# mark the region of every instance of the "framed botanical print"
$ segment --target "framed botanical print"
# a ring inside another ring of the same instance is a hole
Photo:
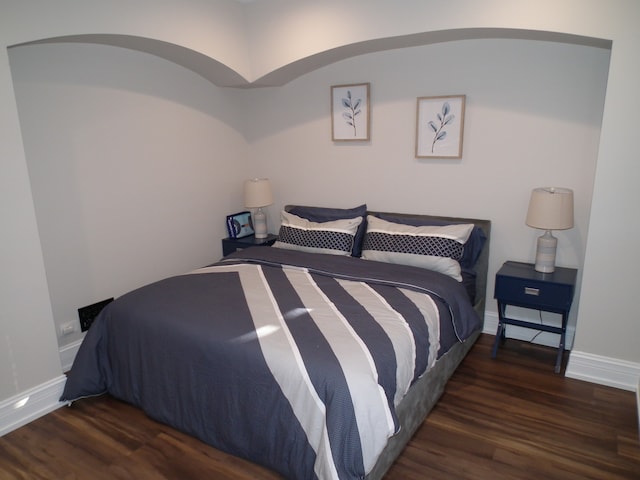
[[[370,107],[369,102],[369,83],[361,83],[363,84],[341,85],[331,86],[331,102],[332,136],[332,141],[365,141],[369,140]]]
[[[417,102],[416,127],[416,148],[415,157],[420,158],[443,158],[458,159],[462,157],[463,135],[464,131],[465,95],[454,95],[452,96],[418,97]]]

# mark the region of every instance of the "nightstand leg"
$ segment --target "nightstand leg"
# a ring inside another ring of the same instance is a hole
[[[496,358],[499,344],[504,341],[505,335],[506,326],[503,320],[505,312],[505,305],[498,301],[498,308],[499,322],[495,337],[494,343],[492,351],[492,358]]]
[[[566,328],[568,320],[568,313],[564,313],[562,320],[562,331],[560,335],[560,340],[557,357],[555,368],[555,373],[560,373],[565,346],[566,334]]]
[[[562,363],[564,348],[564,333],[562,333],[561,336],[560,344],[558,350],[557,358],[555,368],[555,373],[560,373]]]
[[[504,326],[502,322],[500,322],[497,329],[495,337],[494,344],[492,350],[492,358],[496,358],[497,354],[498,347],[502,337],[502,332],[504,328]]]

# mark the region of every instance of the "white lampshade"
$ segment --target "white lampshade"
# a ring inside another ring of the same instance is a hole
[[[268,234],[266,214],[262,210],[263,207],[273,204],[273,199],[269,180],[264,178],[260,179],[256,178],[250,180],[246,180],[244,184],[244,203],[247,208],[253,208],[257,209],[252,216],[254,232],[254,237],[260,239],[267,238]]]
[[[273,204],[273,199],[269,179],[263,178],[260,179],[256,178],[250,180],[246,180],[244,184],[244,203],[247,208],[258,208],[267,206]]]
[[[572,189],[551,187],[543,187],[541,188],[536,188],[532,191],[526,220],[526,224],[531,227],[546,230],[561,230],[573,228],[574,217],[573,213],[573,193]]]
[[[533,189],[526,218],[526,224],[531,227],[546,230],[545,234],[538,238],[536,255],[535,270],[544,273],[552,273],[555,269],[555,261],[557,245],[557,239],[552,235],[551,230],[562,230],[572,228],[574,223],[573,198],[573,190],[565,188],[544,187]]]

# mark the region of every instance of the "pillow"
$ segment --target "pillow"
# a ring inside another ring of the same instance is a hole
[[[475,225],[464,247],[464,252],[462,257],[459,261],[461,268],[462,281],[472,302],[475,303],[476,295],[476,281],[477,277],[476,268],[476,264],[482,252],[487,239],[485,232],[480,226]],[[411,218],[385,213],[375,213],[377,217],[391,222],[416,226],[421,226],[432,225],[439,226],[455,224],[459,224],[459,221],[433,218]]]
[[[366,228],[366,224],[365,220],[367,213],[367,205],[363,204],[354,208],[346,209],[321,207],[299,206],[290,207],[289,212],[299,217],[315,222],[325,222],[344,219],[350,219],[358,217],[362,217],[363,221],[359,225],[357,230],[351,255],[358,257],[361,255],[362,245]]]
[[[362,255],[362,259],[416,266],[432,270],[448,275],[460,282],[462,281],[460,262],[464,251],[464,245],[468,240],[474,225],[470,224],[456,224],[440,226],[414,226],[390,222],[373,216],[367,216],[367,229],[364,242]]]
[[[487,238],[481,227],[475,225],[465,245],[463,255],[459,262],[463,273],[475,274],[475,266],[480,256]],[[397,216],[392,214],[380,213],[376,213],[377,217],[390,222],[416,226],[442,226],[446,225],[459,224],[459,222],[437,219],[429,219],[409,218]]]
[[[324,222],[313,222],[284,211],[281,214],[281,224],[278,239],[272,247],[297,250],[315,253],[323,253],[348,256],[352,253],[356,232],[363,219],[362,216],[349,219],[343,219]]]

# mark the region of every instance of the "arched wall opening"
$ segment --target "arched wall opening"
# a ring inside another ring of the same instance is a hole
[[[121,293],[144,282],[214,259],[211,248],[224,234],[223,223],[214,221],[240,206],[240,182],[260,169],[280,183],[279,205],[301,198],[297,187],[306,185],[301,171],[297,181],[288,182],[297,167],[282,161],[283,153],[277,144],[294,146],[313,168],[322,164],[325,170],[332,163],[309,157],[303,138],[320,139],[317,150],[347,163],[346,152],[325,141],[326,101],[309,102],[309,112],[290,104],[278,110],[277,98],[292,95],[303,99],[309,88],[318,88],[321,95],[335,79],[353,76],[354,67],[375,75],[370,58],[382,59],[390,66],[401,56],[405,73],[411,74],[410,56],[419,51],[438,56],[438,51],[479,41],[501,53],[512,51],[509,41],[532,48],[538,63],[548,47],[559,46],[563,51],[557,62],[576,51],[593,53],[572,75],[579,76],[592,60],[598,65],[598,89],[587,126],[570,126],[573,138],[589,135],[589,161],[581,185],[593,184],[599,127],[591,121],[601,113],[611,41],[558,33],[508,29],[460,29],[378,39],[333,49],[288,65],[249,83],[216,60],[156,40],[114,35],[83,35],[30,42],[11,48],[12,64],[20,63],[16,88],[24,138],[57,332],[66,323],[74,320],[77,307]],[[385,170],[398,171],[398,165],[387,160],[391,152],[413,149],[412,138],[401,145],[382,144],[383,133],[377,133],[370,145],[347,152],[357,158],[349,179],[358,179],[358,171],[374,166],[380,173],[373,177],[380,185],[356,198],[348,183],[334,202],[374,201],[382,209],[419,209],[411,198],[393,200],[383,193]],[[487,168],[517,169],[517,163],[482,164],[484,153],[470,154],[458,164],[416,162],[406,150],[402,155],[408,173],[398,179],[402,182],[433,172],[449,182],[458,172],[484,177],[485,185],[469,182],[466,188],[477,192],[493,190],[500,179],[491,180]],[[531,255],[529,244],[536,232],[521,226],[519,216],[529,192],[525,180],[519,179],[507,190],[517,198],[514,210],[501,212],[494,224],[505,237],[522,239],[520,248],[494,242],[494,270],[502,255],[525,257]],[[403,116],[402,123],[413,126],[413,100],[407,117],[407,98],[392,98],[393,77],[381,76],[373,86],[381,102],[373,104],[375,110]],[[568,243],[579,245],[578,251],[566,252],[566,262],[582,264],[591,198],[591,188],[579,207],[580,227],[570,234]],[[191,256],[169,254],[183,239],[176,237],[166,220],[189,218],[185,211],[198,212],[182,228],[197,233],[202,239],[190,248]],[[528,111],[514,114],[533,129],[549,121],[539,112]],[[60,89],[93,108],[85,118],[66,103]],[[476,112],[492,114],[489,91],[484,83]],[[64,111],[70,120],[62,135],[53,135],[52,124]],[[124,225],[133,233],[127,245],[112,238],[114,230]],[[308,193],[308,200],[321,204],[327,195],[321,187]],[[61,350],[81,340],[81,335],[58,337]],[[57,58],[62,65],[74,57],[68,68],[46,68],[48,59]],[[491,217],[491,203],[479,207],[478,216]],[[150,255],[145,261],[127,259],[143,249]],[[160,236],[168,240],[161,246],[155,241],[156,250],[144,247]],[[195,204],[172,202],[171,198],[195,197]],[[577,163],[567,163],[561,176],[568,178]],[[72,70],[87,76],[82,86],[72,77]],[[416,97],[444,87],[440,84],[416,92]],[[48,91],[40,101],[32,95],[42,86]],[[525,171],[535,162],[536,150],[528,155]],[[160,269],[157,259],[172,256],[172,261]],[[198,183],[194,194],[193,181],[215,177],[213,182]],[[554,118],[555,126],[573,122],[565,118]],[[137,216],[123,217],[122,212],[140,209]],[[468,215],[461,203],[452,214]],[[286,117],[299,119],[301,127],[287,123]],[[44,104],[50,110],[44,119],[39,108]],[[282,124],[267,121],[272,116],[283,118]],[[49,71],[44,80],[38,62]],[[145,128],[135,127],[150,117]],[[378,115],[373,125],[385,123]],[[463,49],[467,62],[472,56]],[[270,218],[278,219],[276,208]]]

